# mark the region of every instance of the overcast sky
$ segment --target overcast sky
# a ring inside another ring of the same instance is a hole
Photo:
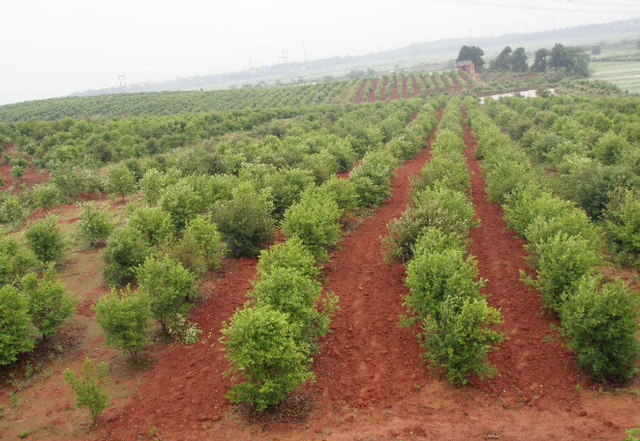
[[[640,16],[640,1],[634,0],[533,0],[461,0],[470,3],[526,5],[573,11],[535,11],[456,3],[448,0],[381,1],[318,0],[314,1],[224,0],[195,1],[87,0],[0,0],[0,104],[67,95],[75,91],[116,86],[118,73],[126,73],[128,83],[246,69],[251,58],[254,67],[281,62],[281,50],[288,49],[290,61],[303,60],[302,42],[306,43],[308,59],[369,53],[436,39],[468,36],[472,28],[474,37],[497,35],[507,32],[529,32]],[[585,10],[599,11],[597,13],[575,12]]]

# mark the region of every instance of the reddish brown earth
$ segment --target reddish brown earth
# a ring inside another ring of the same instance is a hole
[[[11,174],[11,164],[0,164],[0,174],[4,182],[4,185],[0,186],[0,190],[4,190],[14,185],[24,184],[28,187],[31,187],[37,184],[48,181],[50,178],[50,172],[47,170],[38,170],[33,165],[29,165],[23,176],[17,179]]]
[[[380,81],[379,79],[374,79],[372,84],[373,84],[371,92],[369,93],[368,102],[371,103],[375,102],[376,101],[376,97],[375,93]]]
[[[385,101],[386,99],[386,90],[388,86],[389,88],[390,78],[385,78],[383,83],[382,86],[380,97],[380,101]]]
[[[457,80],[453,75],[454,74],[449,73],[448,75],[450,76],[454,84],[454,87],[456,92],[460,92],[464,89],[463,87]]]
[[[461,77],[465,82],[468,89],[473,89],[473,85],[469,79],[464,76],[461,75]]]
[[[358,104],[362,103],[363,101],[362,95],[363,91],[367,84],[367,81],[369,80],[364,80],[359,88],[356,92],[356,96],[355,103]]]

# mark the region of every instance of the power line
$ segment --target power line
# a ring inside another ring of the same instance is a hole
[[[640,7],[639,3],[632,4],[626,3],[609,2],[601,1],[579,0],[546,0],[558,3],[570,4],[587,5],[599,6],[618,7],[623,7],[630,8]]]
[[[583,9],[575,9],[539,6],[531,6],[510,4],[498,3],[483,1],[461,0],[433,0],[439,2],[461,4],[477,6],[483,6],[496,7],[534,11],[562,12],[581,13],[598,13],[596,14],[610,13],[614,14],[627,13],[635,14],[640,13],[640,10],[631,11],[615,10],[605,10]]]

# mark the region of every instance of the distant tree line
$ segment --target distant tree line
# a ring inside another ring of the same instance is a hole
[[[559,70],[563,69],[570,74],[584,77],[589,76],[589,69],[590,57],[581,47],[567,47],[559,43],[551,49],[541,48],[536,51],[533,63],[530,67],[526,50],[522,47],[518,47],[515,51],[509,46],[505,47],[496,58],[489,63],[489,70],[544,73],[549,69]],[[457,61],[473,61],[477,70],[482,71],[486,63],[483,58],[484,52],[480,47],[464,45],[460,50]]]

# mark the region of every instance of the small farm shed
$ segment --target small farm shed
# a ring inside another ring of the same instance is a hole
[[[469,60],[467,61],[461,61],[457,62],[457,66],[458,72],[466,72],[471,74],[475,74],[475,65],[473,61]]]

